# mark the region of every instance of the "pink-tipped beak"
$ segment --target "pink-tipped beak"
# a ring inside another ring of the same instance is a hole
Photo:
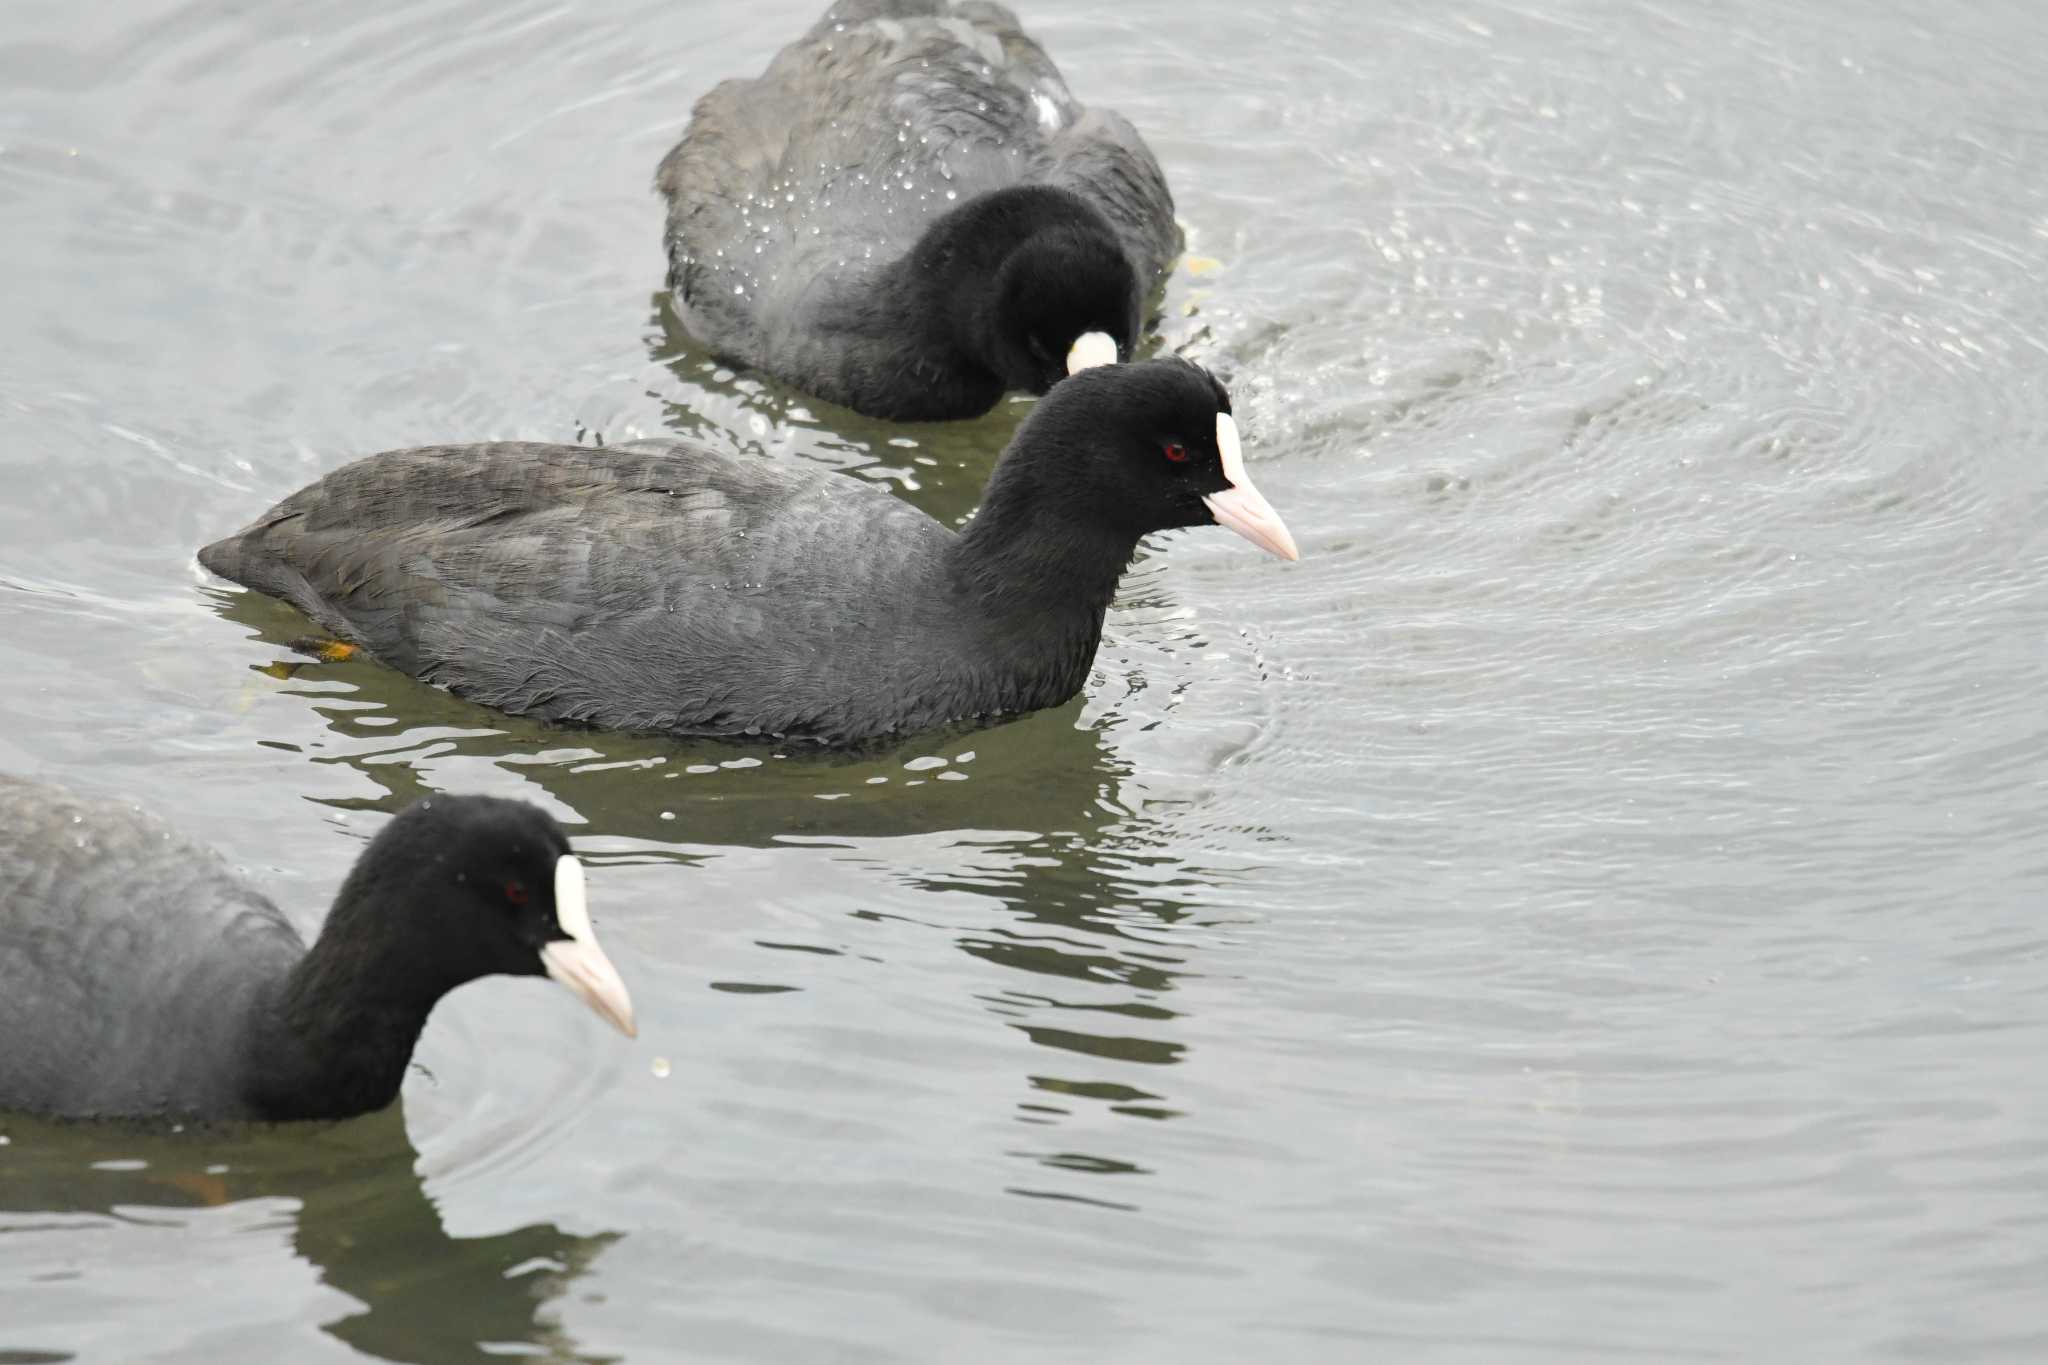
[[[540,952],[546,975],[567,989],[608,1023],[629,1038],[637,1036],[637,1028],[628,991],[608,957],[593,941],[557,940],[546,944]]]
[[[592,932],[580,862],[566,854],[557,860],[555,882],[557,923],[565,938],[551,940],[539,950],[545,973],[629,1038],[637,1036],[637,1027],[627,987]]]
[[[1230,486],[1203,499],[1218,524],[1228,527],[1264,550],[1286,561],[1299,560],[1298,548],[1280,516],[1254,486],[1244,469],[1240,440],[1232,416],[1226,413],[1217,415],[1217,444],[1224,474]]]

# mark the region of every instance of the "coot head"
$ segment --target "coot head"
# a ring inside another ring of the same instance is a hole
[[[1066,504],[1066,514],[1077,522],[1107,523],[1134,540],[1155,531],[1213,524],[1224,525],[1280,559],[1298,560],[1298,548],[1278,514],[1254,486],[1246,470],[1228,390],[1204,369],[1182,359],[1165,359],[1136,364],[1084,369],[1056,385],[1037,406],[1012,448],[1043,448],[1060,467],[1042,485]]]
[[[1109,232],[1089,226],[1063,224],[1036,232],[1005,258],[994,282],[994,312],[989,359],[1007,388],[1042,394],[1071,373],[1097,365],[1130,360],[1140,329],[1140,286],[1126,255]]]
[[[410,922],[394,929],[406,937],[419,970],[452,985],[486,975],[547,975],[628,1036],[637,1033],[629,995],[615,968],[596,941],[586,904],[583,871],[558,823],[527,803],[479,796],[422,799],[389,821],[357,864],[339,901],[384,906],[383,913],[399,912]]]

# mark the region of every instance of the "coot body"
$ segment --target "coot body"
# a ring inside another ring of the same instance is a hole
[[[1075,368],[1133,357],[1146,298],[1167,273],[1181,246],[1171,196],[1156,158],[1124,117],[1078,103],[1050,59],[1005,7],[982,0],[840,0],[801,38],[781,50],[758,78],[724,81],[700,100],[682,139],[660,165],[655,184],[668,201],[666,240],[674,302],[688,330],[715,353],[872,416],[902,420],[962,419],[986,411],[1010,388],[1040,393]]]
[[[628,1034],[633,1028],[630,1000],[590,930],[578,866],[558,825],[531,805],[482,797],[429,797],[389,821],[359,857],[312,949],[277,909],[208,850],[137,807],[0,774],[0,1109],[72,1118],[298,1119],[347,1117],[391,1103],[429,1010],[447,991],[484,974],[551,975]]]
[[[998,463],[977,516],[958,534],[879,488],[841,475],[664,440],[603,449],[508,443],[392,451],[342,467],[199,555],[210,570],[296,605],[321,625],[393,666],[488,706],[544,718],[687,735],[789,737],[846,745],[1058,704],[1084,684],[1108,604],[1142,537],[1157,530],[1224,523],[1280,557],[1295,558],[1293,540],[1246,474],[1226,391],[1202,369],[1178,360],[1091,368],[1061,383],[1037,404]]]

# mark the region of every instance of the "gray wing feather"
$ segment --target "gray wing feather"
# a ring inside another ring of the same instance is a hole
[[[0,1040],[0,1097],[27,1110],[76,1116],[192,1105],[230,1113],[240,1099],[229,1091],[236,1069],[217,1065],[220,1055],[242,1045],[241,1023],[259,993],[273,985],[304,953],[304,942],[274,906],[238,879],[216,854],[126,803],[88,798],[22,779],[0,776]]]
[[[798,319],[831,309],[834,296],[856,297],[877,269],[909,250],[931,219],[975,195],[1008,185],[1048,181],[1076,191],[1110,217],[1148,288],[1163,276],[1180,248],[1171,197],[1155,157],[1126,119],[1080,105],[1043,49],[1002,5],[930,0],[850,0],[834,6],[804,38],[782,49],[759,78],[724,81],[698,101],[688,131],[657,170],[656,186],[671,201],[668,228],[672,287],[693,331],[715,349],[742,355],[802,346]]]
[[[200,556],[209,569],[296,604],[322,625],[397,667],[497,709],[629,729],[724,733],[751,727],[778,733],[831,733],[846,721],[832,707],[902,685],[909,645],[928,629],[918,597],[875,591],[876,583],[905,583],[908,561],[930,562],[948,537],[941,526],[885,492],[836,474],[666,445],[606,449],[506,443],[391,452],[346,465]]]

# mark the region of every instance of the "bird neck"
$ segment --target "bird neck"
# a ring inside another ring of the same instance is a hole
[[[437,970],[430,946],[410,943],[402,932],[412,917],[394,913],[377,899],[388,892],[358,867],[345,882],[318,940],[291,970],[267,1003],[269,1018],[251,1033],[259,1052],[252,1060],[251,1107],[271,1119],[339,1118],[384,1108],[395,1099],[421,1030],[437,1000],[460,982]]]
[[[1048,642],[1067,657],[1062,674],[1078,668],[1084,676],[1098,643],[1104,616],[1141,537],[1059,495],[1035,462],[1011,455],[998,464],[978,513],[951,546],[949,569],[956,585],[968,596],[974,613],[1000,647],[1037,642],[1041,655]]]

